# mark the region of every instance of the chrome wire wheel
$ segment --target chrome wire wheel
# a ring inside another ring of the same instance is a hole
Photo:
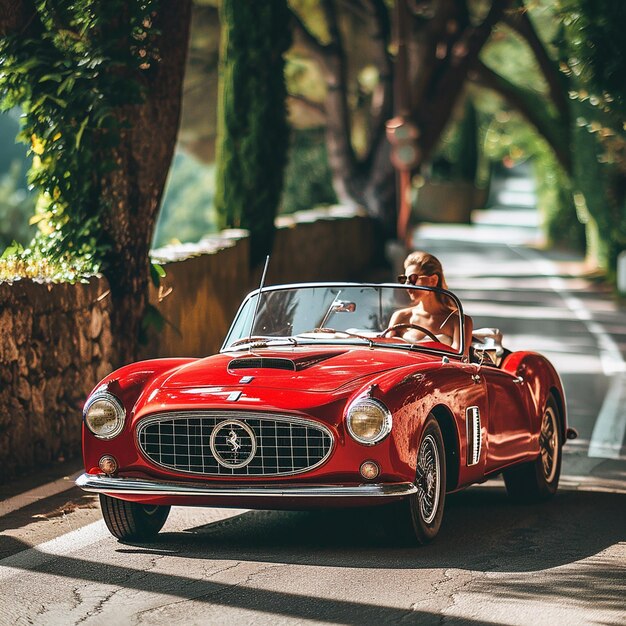
[[[508,494],[514,499],[521,502],[533,502],[550,499],[557,492],[560,474],[562,457],[562,435],[563,431],[561,414],[557,402],[551,394],[547,399],[541,417],[538,434],[538,454],[535,460],[513,466],[504,470],[503,474]]]
[[[547,406],[543,416],[539,439],[540,449],[540,454],[543,470],[544,477],[547,483],[551,483],[554,479],[557,471],[560,450],[557,418],[555,412],[551,406]]]
[[[434,438],[430,433],[424,437],[421,443],[417,463],[417,483],[420,513],[423,520],[426,524],[430,524],[434,519],[437,514],[440,494],[441,474],[441,466],[438,448]]]
[[[429,543],[436,537],[441,526],[444,513],[446,492],[446,450],[440,425],[434,415],[430,414],[425,421],[416,454],[415,492],[394,506],[396,513],[393,528],[394,536],[410,545]]]

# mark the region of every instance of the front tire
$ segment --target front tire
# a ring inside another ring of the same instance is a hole
[[[561,467],[563,439],[562,438],[561,419],[557,404],[551,395],[544,408],[539,439],[540,452],[536,460],[513,467],[503,472],[507,493],[514,499],[521,502],[534,502],[546,500],[554,496],[558,487]]]
[[[439,531],[443,518],[446,490],[446,463],[444,442],[440,427],[436,419],[430,414],[425,424],[418,450],[415,484],[418,491],[401,503],[399,525],[403,539],[413,543],[426,544],[433,540]]]
[[[122,500],[101,494],[99,497],[103,516],[106,525],[112,535],[121,540],[138,541],[149,541],[154,539],[165,523],[170,511],[171,506],[147,505]]]

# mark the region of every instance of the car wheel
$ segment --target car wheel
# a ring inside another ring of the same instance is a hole
[[[503,474],[508,495],[519,501],[529,502],[545,500],[551,498],[557,491],[561,468],[562,452],[562,434],[560,413],[554,399],[551,395],[547,401],[543,411],[539,443],[540,453],[536,460],[505,470]]]
[[[147,505],[122,500],[101,494],[99,497],[104,520],[111,534],[121,540],[147,541],[153,539],[164,525],[170,511],[171,506]]]
[[[399,523],[401,536],[404,541],[408,540],[413,543],[425,544],[433,540],[439,531],[443,517],[445,499],[446,477],[446,471],[445,450],[441,430],[435,418],[431,415],[426,421],[418,449],[415,484],[418,490],[402,502]]]

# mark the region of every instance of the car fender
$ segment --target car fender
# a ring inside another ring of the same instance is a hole
[[[161,358],[141,361],[124,366],[113,371],[97,384],[87,397],[87,402],[94,393],[106,391],[116,396],[122,403],[129,415],[132,411],[143,390],[161,374],[165,374],[197,359],[189,358]]]
[[[473,369],[470,365],[454,362],[448,363],[426,364],[419,367],[409,366],[400,368],[371,379],[348,399],[346,408],[357,398],[367,395],[381,400],[394,415],[394,423],[391,435],[393,445],[402,462],[415,469],[419,444],[428,415],[433,414],[442,427],[450,471],[447,489],[452,490],[463,484],[483,479],[486,447],[478,463],[470,466],[467,462],[466,411],[469,406],[477,406],[486,420],[488,408],[484,386],[476,383],[472,377]],[[484,426],[480,435],[484,441],[486,432]]]
[[[520,351],[509,354],[504,360],[501,368],[516,377],[520,377],[524,396],[531,419],[531,429],[538,442],[538,434],[540,430],[544,407],[550,395],[554,397],[560,409],[562,440],[565,441],[565,435],[567,427],[567,421],[565,395],[560,377],[551,362],[540,354],[534,352]]]
[[[110,393],[120,400],[126,411],[127,418],[124,430],[130,429],[132,421],[130,418],[137,403],[141,396],[151,384],[160,379],[160,375],[166,375],[172,370],[196,359],[184,358],[165,358],[141,361],[124,366],[110,373],[96,385],[87,398],[86,403],[97,393],[106,392]],[[82,434],[82,448],[85,467],[88,472],[97,472],[97,460],[104,454],[114,454],[118,459],[129,453],[136,455],[134,448],[128,446],[124,437],[118,437],[113,440],[106,441],[98,439],[91,434],[83,423]]]

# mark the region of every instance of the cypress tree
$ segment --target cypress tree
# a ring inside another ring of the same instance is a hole
[[[265,0],[258,2],[247,0],[222,0],[220,13],[222,28],[218,117],[216,207],[221,227],[244,228],[250,230],[251,264],[257,265],[271,249],[274,232],[274,222],[280,199],[287,154],[289,133],[286,110],[286,92],[283,55],[290,45],[289,15],[286,0]]]
[[[459,129],[458,148],[458,161],[456,165],[457,174],[460,179],[475,184],[478,168],[479,155],[478,138],[478,121],[476,109],[472,100],[468,98],[465,105],[465,113]]]

